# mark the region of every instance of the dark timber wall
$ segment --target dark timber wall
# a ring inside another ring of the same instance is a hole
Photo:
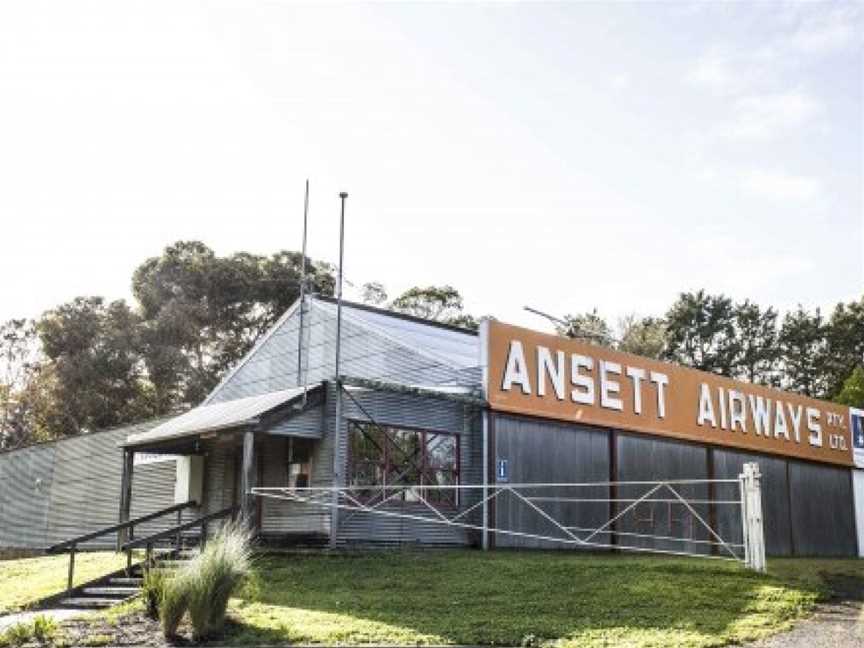
[[[776,556],[857,556],[851,473],[848,469],[622,432],[516,416],[496,414],[492,417],[493,457],[509,460],[510,482],[653,481],[664,479],[737,479],[745,462],[758,462],[762,476],[763,508],[767,553]],[[637,535],[619,535],[617,543],[631,546],[704,553],[724,551],[706,542],[712,539],[705,528],[680,505],[658,502],[640,504],[616,522],[616,531]],[[610,506],[593,503],[543,504],[544,510],[565,517],[567,527],[595,527],[629,504],[624,501]],[[511,498],[495,504],[496,526],[547,536],[553,525]],[[741,543],[740,509],[737,505],[719,504],[694,506],[699,515],[718,530],[724,540]],[[739,491],[735,485],[715,484],[674,486],[685,499],[737,500]],[[645,494],[645,486],[621,486],[605,495],[600,487],[594,490],[595,496],[628,500]],[[526,546],[553,547],[553,543],[511,538],[498,534],[496,546]],[[640,538],[638,534],[689,538],[692,542],[678,542]],[[673,499],[675,495],[665,489],[654,494],[652,499]]]

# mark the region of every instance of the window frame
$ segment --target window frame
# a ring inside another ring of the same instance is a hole
[[[462,484],[461,453],[461,434],[445,430],[416,426],[385,423],[376,423],[368,420],[348,418],[346,422],[347,436],[347,469],[348,483],[353,484],[356,466],[360,463],[373,466],[382,471],[384,476],[384,483],[370,484],[367,489],[376,492],[370,496],[357,496],[358,501],[368,503],[381,498],[381,488],[391,485],[386,478],[393,472],[390,460],[390,451],[395,444],[391,435],[395,432],[411,432],[419,434],[421,440],[420,465],[411,467],[419,470],[422,491],[422,481],[428,473],[445,472],[452,475],[454,488],[452,500],[447,502],[434,502],[425,497],[429,505],[439,509],[458,509],[461,503],[461,496],[458,487]],[[358,462],[354,454],[353,434],[362,433],[363,427],[382,431],[387,437],[388,442],[384,444],[384,456],[376,462],[365,460]],[[430,460],[429,441],[442,436],[452,439],[455,443],[455,455],[452,469]],[[418,502],[402,498],[395,498],[391,500],[405,505],[412,504],[423,505]],[[433,492],[439,490],[447,493],[447,489],[433,489]]]

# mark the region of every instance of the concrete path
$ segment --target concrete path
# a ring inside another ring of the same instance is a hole
[[[814,616],[800,623],[792,630],[752,644],[747,644],[747,648],[864,648],[864,617],[862,617],[862,607],[861,602],[841,601],[821,605]]]
[[[29,611],[0,616],[0,632],[3,632],[5,629],[18,623],[31,623],[33,618],[39,615],[44,615],[53,619],[58,622],[86,614],[90,611],[89,610],[79,609],[57,608],[55,609],[49,609]]]

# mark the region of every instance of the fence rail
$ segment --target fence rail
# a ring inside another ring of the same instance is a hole
[[[529,483],[470,485],[407,484],[287,488],[261,487],[250,489],[256,496],[345,511],[478,531],[482,533],[530,539],[592,549],[609,549],[742,562],[749,569],[765,571],[764,541],[762,523],[760,475],[757,464],[745,464],[742,474],[736,479],[676,479],[653,481],[615,481],[560,483]],[[671,506],[680,506],[689,517],[691,527],[701,529],[706,537],[700,538],[620,530],[617,524],[641,505],[652,505],[659,503],[669,506],[669,527],[672,521]],[[525,531],[492,524],[486,518],[479,522],[471,521],[469,515],[507,495],[559,535]],[[593,528],[572,523],[562,512],[543,508],[550,504],[586,505],[606,502],[614,512],[604,523]],[[742,529],[741,538],[724,538],[695,507],[706,505],[740,507]],[[645,492],[633,497],[586,497],[562,496],[560,491],[599,487],[637,487]],[[726,484],[738,488],[738,498],[684,497],[684,487]],[[454,501],[464,501],[464,494],[480,492],[480,499],[463,508],[440,505],[429,496],[442,490],[455,493]],[[680,543],[680,548],[647,547],[624,544],[620,541],[627,538],[667,543]],[[688,550],[688,545],[709,546],[718,553],[708,554]],[[418,506],[421,512],[404,510],[406,503]],[[616,542],[603,542],[606,537],[615,538]],[[617,504],[627,504],[618,510]],[[397,502],[403,510],[396,510]]]

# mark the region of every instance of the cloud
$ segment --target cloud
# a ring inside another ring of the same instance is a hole
[[[811,202],[823,195],[823,187],[820,180],[812,177],[788,174],[781,171],[761,169],[754,169],[744,174],[741,179],[742,188],[755,195],[781,202]]]
[[[809,12],[803,16],[796,28],[788,37],[787,43],[790,48],[809,54],[826,54],[842,50],[852,45],[861,45],[861,21],[862,13],[859,7],[851,4],[845,5],[834,5],[828,10]]]
[[[721,95],[730,95],[741,91],[750,83],[735,60],[734,56],[719,49],[712,49],[698,58],[689,73],[688,81],[693,84],[704,88]]]
[[[738,140],[765,140],[772,139],[790,131],[802,128],[811,123],[823,113],[822,103],[814,97],[800,90],[779,93],[743,96],[734,101],[731,108],[732,116],[729,122],[719,127],[718,134],[723,137]]]

